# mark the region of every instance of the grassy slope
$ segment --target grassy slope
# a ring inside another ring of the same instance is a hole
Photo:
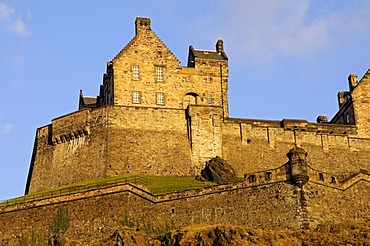
[[[215,183],[198,181],[192,178],[188,177],[166,176],[156,176],[134,175],[125,175],[117,177],[110,177],[99,179],[91,180],[75,183],[70,185],[62,186],[40,192],[34,193],[24,196],[8,200],[0,203],[0,207],[12,203],[17,203],[35,200],[76,193],[101,188],[105,188],[129,182],[140,185],[145,187],[154,195],[164,194],[206,187],[215,185]]]

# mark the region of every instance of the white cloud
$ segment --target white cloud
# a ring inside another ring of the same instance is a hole
[[[273,58],[277,55],[287,55],[299,57],[306,57],[319,52],[327,47],[331,41],[329,30],[331,24],[331,20],[326,18],[316,19],[310,18],[310,1],[306,0],[298,1],[288,1],[267,0],[263,1],[229,1],[226,7],[228,18],[224,18],[225,22],[221,25],[228,25],[224,30],[229,30],[225,36],[231,39],[231,43],[236,43],[241,44],[233,48],[240,52],[244,52],[253,60],[264,62]]]
[[[30,34],[29,31],[28,31],[26,26],[21,20],[17,19],[12,23],[12,27],[11,25],[13,31],[20,35],[25,36]]]
[[[10,123],[6,123],[2,125],[0,125],[0,135],[4,135],[10,133],[12,130],[12,125]]]
[[[27,28],[26,24],[20,18],[16,16],[16,12],[14,8],[10,7],[6,4],[0,3],[0,27],[4,27],[12,32],[16,33],[18,35],[22,36],[26,36],[30,34],[30,32]],[[30,16],[30,12],[26,15]]]
[[[10,8],[10,7],[2,3],[0,3],[0,20],[7,20],[11,19],[14,14],[15,14],[15,10],[14,8]]]

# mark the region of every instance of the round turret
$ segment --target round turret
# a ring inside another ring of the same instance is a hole
[[[303,149],[297,146],[296,146],[287,153],[287,155],[289,159],[288,171],[291,181],[300,187],[302,187],[309,179],[307,172],[307,167],[306,160],[307,152]]]

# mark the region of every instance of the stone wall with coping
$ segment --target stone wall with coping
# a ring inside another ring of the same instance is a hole
[[[4,245],[15,245],[23,235],[29,235],[32,231],[38,234],[46,234],[60,207],[66,208],[70,218],[70,226],[66,233],[69,239],[82,240],[87,243],[92,240],[112,235],[114,231],[122,227],[124,220],[133,223],[135,228],[170,228],[175,229],[181,227],[206,224],[211,225],[224,224],[222,225],[245,226],[252,228],[285,229],[301,229],[303,219],[311,229],[321,223],[338,223],[343,222],[352,223],[370,221],[370,212],[368,204],[370,197],[368,191],[370,187],[370,175],[361,173],[352,177],[358,180],[346,187],[348,180],[331,186],[324,183],[318,183],[315,177],[311,177],[306,185],[302,189],[292,184],[285,179],[284,167],[268,171],[272,173],[271,180],[258,179],[253,183],[247,181],[163,195],[154,196],[136,185],[128,184],[80,193],[2,207],[0,207],[0,242]],[[256,176],[266,177],[260,171]],[[304,213],[301,211],[304,205]]]

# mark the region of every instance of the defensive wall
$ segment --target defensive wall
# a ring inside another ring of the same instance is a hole
[[[319,224],[364,221],[370,221],[370,209],[368,202],[370,198],[370,175],[364,170],[344,176],[336,176],[332,173],[326,173],[315,170],[307,166],[308,181],[302,188],[292,183],[287,170],[287,163],[278,168],[246,174],[245,180],[240,182],[156,196],[151,194],[142,186],[130,183],[123,184],[111,187],[55,197],[0,207],[0,241],[2,245],[16,245],[19,239],[30,234],[32,230],[36,234],[46,234],[60,207],[64,207],[68,212],[70,220],[70,226],[66,233],[67,237],[76,240],[82,240],[86,243],[92,240],[106,237],[121,227],[130,223],[136,228],[169,228],[174,229],[186,226],[207,224],[212,225],[242,225],[252,228],[288,229],[313,228]]]
[[[275,121],[228,118],[223,120],[221,107],[194,105],[184,109],[112,106],[81,110],[52,120],[52,124],[38,129],[36,135],[36,144],[28,180],[28,192],[34,192],[89,179],[126,174],[193,176],[197,175],[209,159],[218,155],[232,165],[239,177],[247,173],[276,168],[286,161],[285,154],[295,145],[302,147],[308,152],[307,162],[314,168],[326,172],[330,171],[335,173],[356,172],[360,169],[370,169],[370,139],[356,137],[357,126],[322,123],[312,123],[302,120],[289,120]]]

